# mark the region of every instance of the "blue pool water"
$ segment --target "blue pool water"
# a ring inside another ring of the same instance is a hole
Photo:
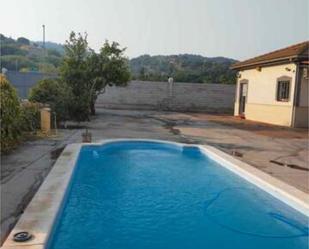
[[[56,222],[48,244],[48,249],[206,249],[303,249],[308,248],[308,218],[223,167],[203,154],[195,147],[184,148],[169,144],[149,142],[115,142],[99,146],[89,146],[83,147],[62,209]]]

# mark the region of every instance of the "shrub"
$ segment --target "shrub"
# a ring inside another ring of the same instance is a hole
[[[30,40],[27,39],[23,37],[19,37],[17,40],[18,43],[21,44],[26,45],[30,45]]]
[[[18,98],[16,91],[6,79],[3,75],[0,74],[0,96],[1,104],[0,108],[1,116],[1,152],[7,152],[11,149],[14,148],[19,141],[21,137],[21,131],[19,121],[20,116],[21,112],[20,106]]]
[[[39,103],[34,103],[30,102],[26,101],[28,102],[23,102],[21,105],[20,125],[22,131],[27,132],[34,132],[39,129],[40,129],[40,108],[44,107],[43,106],[43,105]]]
[[[71,92],[69,88],[58,79],[44,79],[39,82],[32,88],[30,92],[29,99],[32,102],[36,102],[46,104],[48,104],[53,112],[55,112],[57,117],[57,121],[64,121],[69,119],[69,107],[71,99]]]

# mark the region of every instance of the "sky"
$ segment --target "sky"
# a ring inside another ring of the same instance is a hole
[[[198,54],[209,57],[222,56],[241,60],[307,40],[309,40],[309,0],[303,0],[26,0],[0,0],[1,13],[0,18],[0,33],[15,38],[22,36],[34,41],[42,40],[42,24],[46,25],[46,40],[63,44],[72,30],[78,32],[87,32],[90,47],[98,50],[106,39],[119,42],[121,46],[127,47],[126,55],[131,58],[144,54],[157,55],[179,54],[186,53]]]

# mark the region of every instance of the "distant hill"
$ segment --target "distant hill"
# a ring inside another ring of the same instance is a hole
[[[61,44],[56,43],[48,41],[49,42],[45,42],[45,47],[48,49],[54,50],[58,51],[61,55],[64,55],[65,51],[64,46]],[[43,46],[43,42],[41,41],[36,41],[35,43],[42,47]]]
[[[215,57],[209,58],[198,55],[186,54],[172,55],[166,56],[158,55],[156,56],[144,55],[131,59],[129,62],[133,79],[137,80],[154,81],[167,81],[168,77],[173,77],[175,81],[180,82],[207,83],[221,83],[234,84],[236,79],[236,73],[229,69],[230,65],[236,62],[236,60],[223,57]],[[9,70],[16,71],[36,71],[48,73],[57,73],[64,55],[64,45],[51,42],[45,42],[46,51],[42,47],[42,42],[33,42],[24,37],[20,37],[16,40],[0,34],[1,46],[1,51],[0,69],[3,67]]]
[[[219,83],[234,84],[236,79],[236,73],[229,69],[230,65],[238,61],[233,59],[222,57],[215,57],[209,58],[198,55],[186,54],[179,55],[174,55],[164,56],[160,55],[156,56],[144,55],[138,57],[130,60],[130,66],[133,78],[138,80],[167,81],[168,77],[173,77],[174,81],[181,82],[211,83]]]
[[[61,51],[58,45],[58,49],[46,46],[46,50],[43,49],[39,42],[33,42],[23,37],[19,37],[17,40],[7,37],[0,33],[0,40],[1,44],[0,51],[1,53],[0,68],[5,68],[9,70],[16,71],[37,71],[49,73],[53,73],[57,72],[63,57],[63,50]],[[48,43],[49,44],[55,44],[53,43]]]

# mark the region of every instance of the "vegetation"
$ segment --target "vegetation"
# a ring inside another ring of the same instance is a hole
[[[89,120],[91,114],[95,114],[95,103],[99,94],[103,92],[108,85],[125,86],[131,77],[130,68],[133,73],[133,79],[160,81],[166,81],[168,77],[172,77],[178,82],[227,83],[233,84],[235,80],[235,73],[229,70],[229,66],[236,61],[224,57],[211,58],[194,55],[154,56],[145,55],[129,61],[124,55],[125,49],[121,48],[118,43],[106,41],[97,53],[88,46],[87,35],[83,35],[72,32],[62,51],[57,44],[55,49],[43,49],[40,45],[22,37],[15,40],[0,34],[1,42],[1,66],[11,70],[29,71],[36,70],[43,72],[59,72],[59,79],[46,79],[41,81],[31,90],[29,100],[33,102],[20,104],[16,92],[5,78],[1,75],[1,131],[2,151],[6,151],[20,141],[23,132],[35,131],[39,126],[39,113],[40,103],[48,104],[57,115],[57,121],[73,120],[78,121]]]
[[[22,45],[28,45],[29,47],[30,43],[30,39],[29,41],[28,39],[23,37],[19,37],[17,40],[17,44],[18,43]]]
[[[29,102],[20,103],[15,90],[2,74],[0,75],[1,121],[1,152],[7,152],[20,142],[25,132],[32,132],[39,128],[40,120],[39,111],[42,104],[48,104],[57,115],[57,121],[73,120],[78,121],[89,120],[91,114],[95,114],[95,102],[99,94],[105,91],[106,86],[125,86],[131,77],[130,68],[133,73],[133,79],[160,81],[166,81],[168,77],[172,77],[179,82],[226,83],[234,84],[235,78],[235,73],[229,70],[229,66],[236,61],[224,57],[210,58],[193,55],[155,56],[144,55],[129,61],[124,55],[125,49],[121,48],[118,43],[106,41],[97,53],[88,46],[87,35],[76,34],[72,32],[64,47],[58,44],[53,47],[58,49],[43,49],[40,45],[22,37],[15,40],[0,34],[1,44],[1,61],[0,68],[5,66],[8,70],[54,72],[59,72],[59,79],[46,79],[41,81],[30,91]]]
[[[176,82],[208,83],[212,83],[235,84],[236,78],[236,73],[228,68],[237,61],[228,58],[220,57],[209,58],[197,55],[184,54],[182,55],[160,56],[153,56],[145,55],[135,58],[130,61],[130,66],[133,79],[151,81],[167,81],[168,77],[173,77]]]
[[[7,152],[17,144],[21,136],[21,132],[19,124],[21,110],[16,91],[10,84],[3,75],[0,75],[0,96],[1,104],[0,108],[1,114],[1,152]]]
[[[21,131],[24,132],[33,132],[35,133],[40,127],[40,109],[43,105],[40,103],[34,103],[26,101],[21,103],[21,109],[19,121],[19,126]]]
[[[16,40],[3,36],[5,35],[0,34],[0,41],[1,45],[0,48],[1,59],[0,64],[0,68],[4,67],[9,70],[16,71],[21,71],[25,72],[30,71],[37,71],[49,73],[57,73],[63,56],[60,52],[54,49],[43,49],[40,45],[29,40],[23,37],[21,37]]]
[[[73,31],[70,35],[70,37],[65,46],[65,55],[61,69],[61,78],[66,85],[71,89],[72,93],[72,99],[70,105],[70,115],[72,119],[78,121],[82,121],[89,120],[89,108],[90,98],[88,85],[88,81],[86,72],[87,68],[87,59],[89,55],[88,45],[86,36],[84,37],[80,34],[77,36]]]
[[[60,68],[60,79],[46,79],[41,81],[31,90],[29,100],[35,102],[39,102],[49,104],[52,109],[57,115],[57,120],[60,121],[70,120],[81,121],[89,120],[90,114],[95,114],[95,102],[99,94],[102,93],[107,85],[126,85],[130,77],[127,60],[124,56],[124,49],[119,48],[119,44],[115,42],[110,44],[107,40],[98,54],[88,46],[87,37],[80,34],[76,34],[72,32],[65,46],[65,53],[63,61]]]
[[[25,132],[34,132],[39,126],[40,119],[39,114],[40,104],[30,103],[27,102],[20,104],[15,88],[10,84],[4,76],[0,74],[0,96],[1,104],[0,108],[1,116],[1,153],[5,153],[9,151],[15,147],[22,139]]]
[[[95,113],[95,102],[99,94],[104,93],[106,86],[110,86],[114,85],[121,86],[125,86],[130,79],[130,72],[128,66],[128,62],[124,54],[125,49],[119,48],[119,44],[115,42],[110,43],[106,41],[98,54],[93,51],[87,60],[87,78],[90,84],[88,87],[90,95],[90,110],[92,115],[96,114]]]
[[[76,34],[72,32],[69,39],[66,43],[65,48],[65,55],[61,70],[61,77],[63,81],[72,90],[72,98],[70,108],[70,115],[73,120],[80,121],[89,120],[90,113],[95,114],[94,105],[98,95],[100,93],[104,90],[107,85],[125,85],[130,78],[130,74],[127,63],[127,59],[123,56],[124,50],[119,48],[119,44],[114,42],[111,44],[107,41],[106,41],[98,54],[88,47],[87,39],[87,35]]]
[[[184,55],[156,56],[145,55],[134,58],[129,61],[129,65],[132,76],[135,80],[158,81],[166,81],[168,77],[173,77],[178,82],[209,83],[221,83],[234,84],[236,77],[235,72],[229,69],[230,65],[236,62],[235,60],[222,57],[209,58],[197,55],[183,54]],[[45,43],[46,50],[44,51],[42,42],[32,42],[25,38],[21,37],[16,40],[6,37],[0,34],[1,44],[1,51],[2,59],[0,67],[4,67],[10,70],[25,71],[58,72],[66,50],[65,45],[49,42]],[[87,54],[91,52],[87,45]],[[111,48],[113,44],[109,44]]]
[[[69,111],[69,104],[71,103],[72,95],[70,90],[63,82],[58,79],[45,79],[40,81],[37,85],[32,88],[29,95],[29,101],[36,103],[41,103],[48,104],[54,113],[55,112],[57,115],[57,122],[68,120],[70,118]]]
[[[63,55],[65,51],[64,50],[64,46],[61,44],[60,44],[54,42],[46,41],[45,44],[45,48],[51,51],[56,51],[60,54]],[[35,44],[37,44],[37,45],[42,47],[43,46],[43,42],[41,41],[36,41]]]

